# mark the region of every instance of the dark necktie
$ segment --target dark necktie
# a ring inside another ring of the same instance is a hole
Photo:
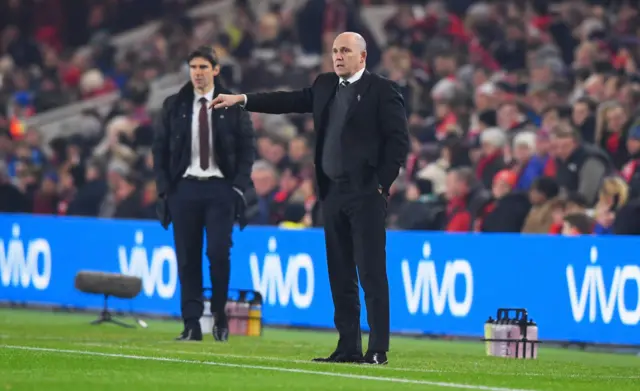
[[[341,87],[346,87],[351,83],[348,81],[342,81],[340,84]]]
[[[209,158],[210,154],[209,147],[209,137],[210,133],[207,115],[207,99],[203,97],[199,101],[201,104],[198,121],[199,125],[199,149],[200,167],[205,171],[209,166]]]

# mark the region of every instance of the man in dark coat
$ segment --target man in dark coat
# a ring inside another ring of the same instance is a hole
[[[214,316],[213,336],[216,341],[227,341],[229,332],[225,310],[230,273],[230,252],[234,222],[239,218],[241,230],[246,223],[244,217],[244,191],[251,186],[251,172],[255,157],[254,132],[248,113],[238,107],[212,111],[210,104],[216,96],[230,92],[214,81],[219,72],[218,61],[214,51],[208,47],[200,47],[188,56],[191,80],[177,93],[167,98],[163,104],[161,122],[153,142],[154,167],[159,203],[159,217],[165,227],[172,221],[181,290],[181,311],[185,327],[178,340],[202,340],[202,335],[199,320],[203,313],[202,258],[203,236],[206,227],[207,245],[206,253],[209,259],[212,286],[211,309]]]
[[[389,294],[386,267],[386,241],[385,222],[389,190],[405,162],[409,147],[406,111],[403,98],[397,85],[388,79],[366,71],[366,41],[357,33],[342,33],[334,40],[332,58],[335,72],[319,74],[311,87],[296,91],[259,93],[243,95],[220,95],[214,102],[215,108],[232,107],[242,105],[249,111],[277,114],[286,113],[312,113],[317,136],[315,160],[316,175],[323,214],[329,276],[335,310],[334,321],[339,333],[339,344],[332,355],[314,360],[328,362],[361,362],[386,365],[389,346]],[[365,294],[370,334],[367,354],[362,355],[358,274]]]

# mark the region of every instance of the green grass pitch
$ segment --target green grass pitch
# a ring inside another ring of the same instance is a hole
[[[227,344],[214,343],[211,334],[206,334],[203,342],[172,342],[181,329],[181,324],[174,321],[149,321],[149,328],[124,329],[110,324],[95,326],[87,324],[95,317],[86,315],[3,309],[0,313],[0,391],[34,390],[53,391],[92,390],[140,391],[145,390],[330,390],[469,390],[500,391],[530,390],[535,391],[559,390],[640,391],[640,357],[634,356],[561,350],[541,346],[538,360],[518,360],[486,357],[482,343],[436,341],[398,337],[392,338],[389,365],[381,367],[359,365],[311,363],[311,357],[329,355],[338,339],[335,333],[265,329],[263,337],[231,337]]]

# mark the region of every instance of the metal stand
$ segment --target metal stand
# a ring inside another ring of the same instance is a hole
[[[108,295],[104,295],[104,305],[103,309],[100,313],[99,318],[91,322],[92,325],[98,325],[104,323],[111,323],[127,328],[135,328],[135,325],[128,324],[117,319],[109,312],[108,307]],[[140,320],[137,321],[140,323]]]

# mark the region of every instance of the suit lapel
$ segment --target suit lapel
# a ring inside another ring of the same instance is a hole
[[[369,72],[365,70],[361,78],[354,84],[355,92],[349,106],[345,119],[345,124],[349,121],[351,117],[354,113],[360,101],[367,91],[370,85],[371,80]]]

